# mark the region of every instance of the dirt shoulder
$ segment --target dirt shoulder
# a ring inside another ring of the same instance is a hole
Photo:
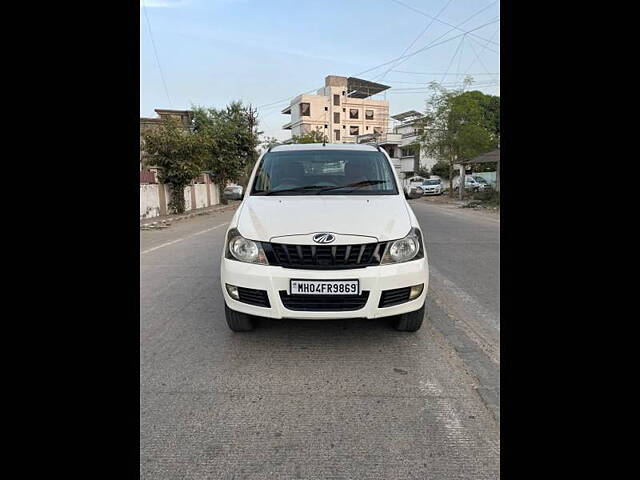
[[[449,209],[464,212],[475,215],[485,216],[490,218],[499,219],[500,217],[500,211],[499,207],[491,206],[484,206],[481,202],[469,199],[470,200],[460,200],[456,197],[452,198],[445,194],[440,195],[431,195],[411,200],[412,202],[436,205]]]

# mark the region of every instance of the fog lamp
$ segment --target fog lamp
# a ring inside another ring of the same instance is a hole
[[[226,284],[226,288],[228,293],[233,299],[238,300],[239,300],[239,296],[238,287],[232,285]]]
[[[424,284],[418,284],[420,285],[415,285],[411,287],[409,299],[412,300],[418,298],[421,294],[424,288]]]

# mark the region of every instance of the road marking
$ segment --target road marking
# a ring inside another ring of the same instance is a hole
[[[161,248],[177,243],[182,241],[208,232],[214,230],[223,226],[228,225],[228,222],[200,231],[185,237],[179,238],[175,240],[161,244],[157,246],[148,249],[140,252],[140,255],[146,254]]]

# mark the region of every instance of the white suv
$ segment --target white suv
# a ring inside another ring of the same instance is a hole
[[[405,199],[393,166],[384,150],[371,145],[323,144],[296,144],[273,147],[261,156],[254,169],[244,198],[230,223],[221,262],[221,280],[227,323],[233,331],[247,331],[253,328],[252,316],[276,318],[311,319],[333,319],[393,317],[394,328],[404,331],[417,331],[423,322],[428,281],[428,266],[423,236],[415,215]]]

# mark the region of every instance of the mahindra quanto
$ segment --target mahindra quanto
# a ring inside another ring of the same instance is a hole
[[[272,147],[260,157],[253,171],[243,199],[228,227],[221,264],[221,280],[227,324],[234,331],[252,330],[254,317],[302,319],[335,319],[392,317],[395,329],[412,332],[419,329],[423,321],[428,283],[428,266],[423,233],[411,208],[406,200],[392,164],[386,152],[377,146],[354,144],[292,144]]]

